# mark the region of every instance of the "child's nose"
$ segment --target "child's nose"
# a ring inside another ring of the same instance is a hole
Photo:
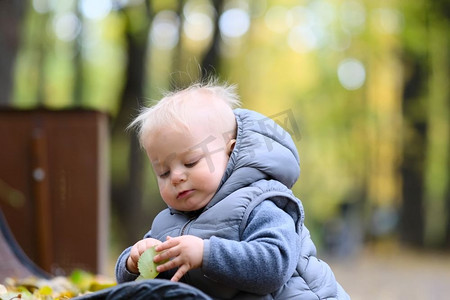
[[[186,181],[187,177],[186,173],[182,170],[176,170],[171,173],[171,178],[172,184],[174,184],[175,185],[180,183]]]

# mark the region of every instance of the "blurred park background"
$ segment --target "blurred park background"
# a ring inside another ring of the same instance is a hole
[[[156,186],[156,181],[133,132],[125,130],[142,105],[161,98],[164,91],[184,86],[211,74],[237,86],[244,107],[256,110],[275,119],[293,134],[300,153],[302,174],[293,191],[304,203],[307,225],[319,250],[319,255],[327,258],[344,286],[355,299],[369,299],[368,292],[376,299],[434,299],[448,294],[450,279],[450,73],[449,27],[450,1],[446,0],[217,0],[77,0],[0,0],[0,108],[14,111],[47,110],[51,111],[94,110],[108,117],[107,146],[101,154],[106,160],[108,217],[108,260],[102,271],[111,274],[115,258],[127,246],[132,244],[147,231],[155,214],[164,207]],[[14,189],[5,177],[1,179],[0,197],[9,188]],[[0,200],[4,208],[9,205],[3,196]]]

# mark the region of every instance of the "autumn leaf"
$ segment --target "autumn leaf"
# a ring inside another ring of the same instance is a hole
[[[142,253],[139,259],[138,263],[138,267],[140,274],[138,278],[139,280],[144,279],[154,279],[159,273],[156,269],[157,266],[167,261],[164,261],[160,263],[154,263],[153,258],[159,253],[155,251],[155,247],[151,247]]]

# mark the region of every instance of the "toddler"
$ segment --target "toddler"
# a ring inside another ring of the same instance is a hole
[[[316,249],[304,224],[304,214],[302,203],[292,193],[290,189],[296,181],[300,173],[298,153],[290,135],[272,120],[254,111],[236,108],[240,102],[233,86],[219,84],[215,81],[193,85],[186,89],[169,94],[152,107],[144,109],[130,126],[138,128],[140,141],[156,174],[161,197],[168,207],[156,216],[150,230],[143,239],[127,249],[119,256],[116,266],[116,278],[119,283],[135,280],[139,274],[137,263],[140,256],[147,248],[156,246],[155,250],[160,252],[153,260],[158,263],[167,260],[156,269],[161,273],[157,277],[186,283],[196,287],[216,299],[350,299],[342,287],[338,284],[329,266],[316,257]]]

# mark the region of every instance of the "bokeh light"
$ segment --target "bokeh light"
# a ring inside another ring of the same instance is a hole
[[[219,23],[219,28],[222,35],[226,38],[238,38],[246,34],[249,29],[250,25],[250,18],[247,12],[240,8],[233,8],[227,10],[220,16]]]
[[[51,10],[51,6],[50,5],[49,0],[33,0],[32,3],[34,9],[39,13],[43,14],[48,12]]]
[[[336,9],[335,5],[327,1],[314,1],[309,4],[308,7],[312,12],[314,16],[314,22],[319,26],[325,27],[330,25],[335,21],[336,17]]]
[[[319,1],[317,2],[313,2],[306,6],[296,6],[290,10],[287,16],[291,28],[288,33],[287,42],[291,49],[298,53],[306,53],[322,47],[331,41],[329,24],[334,20],[335,16],[333,7],[325,2]]]
[[[71,12],[60,14],[54,17],[52,24],[53,29],[57,38],[63,41],[69,42],[73,40],[77,37],[81,30],[81,25],[80,21],[76,15]]]
[[[355,90],[360,88],[364,84],[366,77],[366,73],[364,65],[358,60],[353,58],[348,58],[340,62],[337,72],[339,81],[344,88],[348,90]]]
[[[185,34],[191,39],[197,41],[205,40],[211,37],[213,30],[213,24],[211,18],[207,15],[203,13],[196,12],[189,15],[184,24],[183,29]]]
[[[194,41],[202,41],[211,38],[213,31],[214,27],[212,17],[214,17],[214,9],[208,1],[202,0],[189,0],[183,8],[183,13],[185,21],[183,25],[183,31],[186,36],[190,39]]]
[[[358,34],[364,30],[366,21],[366,12],[365,8],[361,2],[352,0],[353,1],[347,1],[343,2],[340,8],[340,15],[342,27],[350,32],[354,34]]]
[[[296,52],[301,53],[305,53],[313,50],[318,47],[319,42],[319,38],[316,34],[311,27],[300,26],[296,26],[292,28],[288,36],[288,45]]]
[[[388,34],[399,34],[403,30],[404,22],[404,18],[402,13],[397,10],[388,8],[380,8],[373,11],[372,14],[374,17],[376,23],[377,21],[377,28],[384,32]]]
[[[151,40],[154,46],[161,49],[170,49],[174,48],[177,44],[179,39],[179,18],[175,12],[168,10],[163,10],[157,14],[154,18],[151,29],[150,34]]]
[[[107,16],[110,12],[112,8],[112,4],[111,0],[98,0],[94,1],[90,0],[80,0],[79,4],[79,8],[84,17],[94,20],[101,20]]]
[[[312,27],[315,21],[313,20],[315,19],[314,15],[310,9],[306,7],[301,6],[297,6],[289,10],[287,17],[289,21],[287,22],[293,26],[299,26]]]

